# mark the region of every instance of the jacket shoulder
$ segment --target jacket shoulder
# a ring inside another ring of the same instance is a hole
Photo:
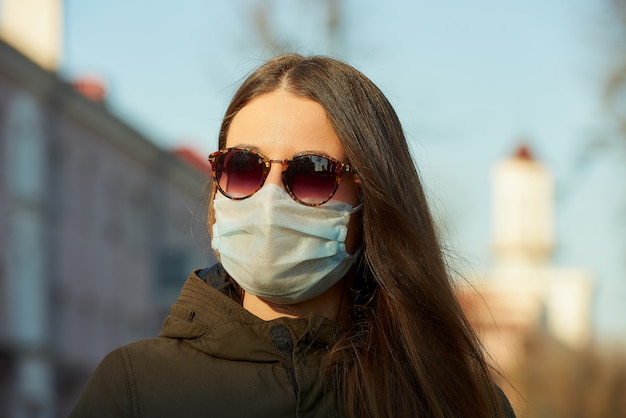
[[[120,347],[107,355],[100,363],[92,375],[81,393],[77,402],[70,414],[69,418],[86,417],[106,418],[111,417],[133,417],[138,416],[134,377],[129,366],[129,357],[126,347]]]
[[[172,346],[179,345],[179,341],[156,337],[136,342],[120,347],[109,353],[99,364],[81,393],[77,402],[69,416],[70,418],[83,417],[110,418],[117,417],[138,417],[145,408],[141,405],[145,400],[140,399],[140,386],[145,384],[146,379],[152,380],[158,385],[165,382],[156,383],[163,376],[158,366],[167,362],[171,363],[180,349]]]

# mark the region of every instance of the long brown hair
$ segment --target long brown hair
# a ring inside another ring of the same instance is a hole
[[[226,112],[219,136],[220,149],[225,146],[229,125],[239,110],[255,97],[279,89],[317,101],[324,107],[333,126],[344,147],[348,160],[359,174],[363,204],[362,228],[363,244],[354,286],[355,296],[351,326],[345,330],[331,350],[327,367],[329,373],[334,376],[340,398],[351,417],[505,417],[503,407],[482,352],[481,346],[464,316],[454,295],[425,196],[398,117],[383,93],[364,75],[349,65],[327,57],[305,57],[289,54],[270,60],[250,75],[239,88]]]

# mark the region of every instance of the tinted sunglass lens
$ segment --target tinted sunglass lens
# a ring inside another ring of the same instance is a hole
[[[261,187],[264,175],[264,165],[262,159],[259,155],[252,152],[241,150],[233,150],[224,154],[218,181],[221,189],[232,198],[242,198],[250,196],[256,192]]]
[[[285,173],[286,181],[286,185],[294,196],[301,201],[306,203],[317,204],[327,201],[334,192],[337,185],[337,175],[334,163],[322,156],[301,156],[295,158]]]

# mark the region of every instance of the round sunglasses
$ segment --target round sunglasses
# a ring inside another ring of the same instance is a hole
[[[336,192],[342,176],[346,172],[357,174],[349,165],[321,154],[312,152],[307,152],[295,155],[292,159],[270,159],[252,149],[235,147],[221,150],[210,154],[208,159],[211,164],[213,177],[218,188],[223,195],[231,199],[240,200],[250,197],[262,187],[269,173],[272,162],[281,164],[285,167],[282,173],[282,179],[285,189],[294,200],[306,206],[319,206],[329,201]]]

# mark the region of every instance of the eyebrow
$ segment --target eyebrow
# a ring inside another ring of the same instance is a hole
[[[260,152],[260,151],[259,147],[249,144],[244,143],[240,143],[226,148],[234,148],[232,147],[239,148],[244,148]]]
[[[304,151],[301,151],[294,154],[286,160],[291,160],[295,157],[308,154],[312,154],[321,155],[328,158],[338,161],[344,164],[351,165],[348,161],[343,161],[342,159],[338,159],[321,150],[308,150]],[[262,152],[259,147],[254,145],[243,143],[238,143],[226,148],[242,148],[257,152],[266,158],[272,159]]]

